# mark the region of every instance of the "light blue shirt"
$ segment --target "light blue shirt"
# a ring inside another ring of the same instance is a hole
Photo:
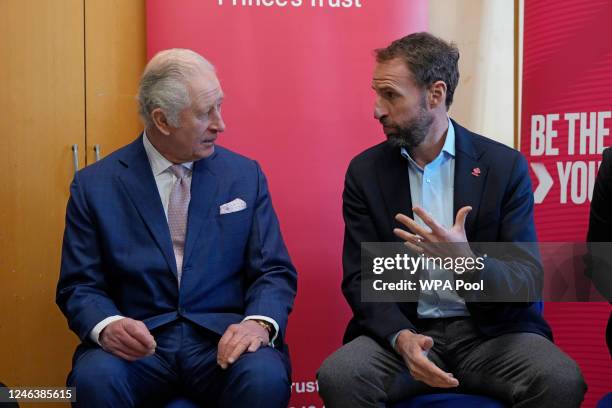
[[[449,118],[447,135],[442,150],[434,160],[422,168],[415,162],[405,148],[400,149],[402,156],[407,159],[412,206],[418,206],[429,212],[436,221],[447,229],[453,226],[455,217],[454,208],[455,139],[455,130]],[[470,316],[464,301],[455,291],[439,291],[430,290],[420,292],[417,308],[417,313],[420,318],[437,318],[461,316]],[[432,270],[421,270],[420,279],[431,279],[452,280],[454,271],[431,269]],[[414,215],[414,219],[419,225],[429,228],[418,216]],[[391,337],[391,342],[394,347],[397,334]]]

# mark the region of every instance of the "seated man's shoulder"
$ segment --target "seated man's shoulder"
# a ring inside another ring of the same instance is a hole
[[[116,172],[117,166],[123,163],[129,163],[129,156],[134,147],[132,142],[128,145],[124,146],[93,163],[89,164],[78,172],[80,182],[83,183],[100,181],[106,178],[112,177]]]
[[[227,161],[232,162],[233,165],[253,165],[254,160],[242,154],[236,152],[220,145],[215,143],[215,157],[223,161]]]
[[[508,167],[508,170],[520,163],[526,161],[523,155],[520,151],[492,139],[470,131],[469,136],[479,155],[479,159],[491,165],[496,168],[503,167]]]
[[[392,150],[394,148],[385,141],[378,144],[374,146],[370,147],[356,155],[351,161],[348,168],[356,169],[370,166],[379,159],[384,158],[385,152],[390,149]]]
[[[219,145],[215,145],[215,154],[211,157],[203,160],[214,160],[214,166],[217,168],[222,167],[227,172],[245,175],[246,174],[257,174],[259,165],[258,165],[256,160]]]

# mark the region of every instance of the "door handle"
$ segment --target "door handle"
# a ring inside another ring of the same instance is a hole
[[[72,147],[73,159],[74,173],[76,174],[78,170],[79,166],[78,153],[78,144],[73,144]]]
[[[97,163],[100,159],[100,155],[101,151],[100,146],[99,144],[95,144],[93,147],[95,159],[95,160]]]

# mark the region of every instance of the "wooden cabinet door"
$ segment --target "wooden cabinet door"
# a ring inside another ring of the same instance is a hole
[[[94,146],[99,146],[102,157],[134,140],[142,130],[142,125],[138,117],[136,96],[139,79],[146,63],[145,0],[85,0],[85,23],[86,95],[87,151],[87,163],[95,162]]]
[[[65,208],[73,172],[71,145],[78,144],[80,164],[84,163],[85,140],[84,103],[84,13],[82,0],[0,0],[0,77],[3,81],[0,96],[0,110],[3,116],[0,124],[0,381],[12,386],[59,386],[64,384],[77,338],[68,330],[66,321],[55,304],[55,288],[57,283]]]
[[[3,89],[0,95],[0,112],[4,113],[0,125],[0,319],[0,381],[10,386],[63,386],[71,366],[71,356],[79,340],[67,327],[66,320],[55,304],[55,290],[59,273],[60,254],[66,204],[74,171],[72,145],[77,144],[79,167],[94,161],[93,145],[100,144],[103,156],[134,139],[141,130],[135,98],[139,76],[146,62],[145,23],[145,0],[0,0],[0,76],[3,80]],[[44,404],[49,408],[65,404]],[[36,404],[21,404],[26,407]]]

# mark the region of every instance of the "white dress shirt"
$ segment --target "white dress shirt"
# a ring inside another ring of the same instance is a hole
[[[163,156],[150,142],[145,132],[143,132],[143,143],[155,180],[162,203],[165,215],[167,220],[168,214],[168,205],[172,188],[177,180],[177,178],[169,168],[174,164]],[[99,338],[100,334],[104,328],[113,322],[125,318],[119,315],[115,315],[106,318],[101,321],[94,327],[90,333],[90,338],[95,342],[100,345]],[[252,315],[244,318],[243,321],[248,320],[262,320],[272,324],[275,330],[274,337],[269,341],[272,347],[279,333],[279,327],[277,323],[274,319],[265,316],[257,315]],[[187,168],[186,176],[191,182],[193,162],[186,162],[181,164]]]

